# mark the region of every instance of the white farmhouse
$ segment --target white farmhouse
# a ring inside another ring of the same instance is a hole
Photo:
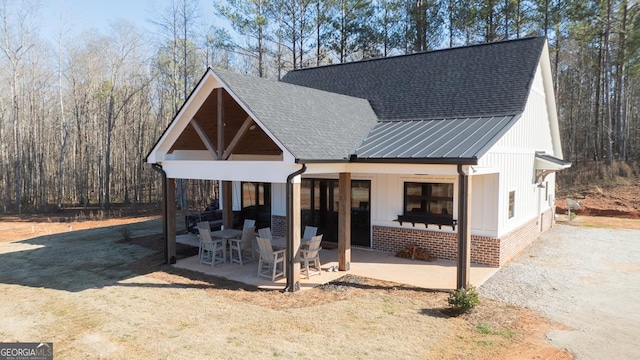
[[[257,221],[257,227],[270,227],[274,233],[288,236],[287,288],[295,291],[299,279],[298,250],[301,229],[308,225],[317,226],[326,244],[337,243],[340,270],[349,271],[351,246],[394,252],[414,243],[428,250],[434,257],[458,261],[458,287],[468,286],[469,262],[499,267],[554,224],[555,172],[571,166],[563,160],[547,41],[538,37],[291,71],[280,81],[254,78],[209,68],[146,159],[165,175],[167,262],[175,260],[174,180],[178,178],[220,180],[225,226],[232,226],[232,210]]]

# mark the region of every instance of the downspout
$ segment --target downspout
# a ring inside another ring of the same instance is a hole
[[[302,163],[302,168],[292,173],[287,176],[287,190],[286,194],[287,210],[286,244],[286,286],[284,289],[285,292],[293,290],[294,291],[299,290],[300,284],[293,284],[294,280],[293,277],[294,257],[295,255],[293,251],[293,237],[292,237],[294,225],[293,216],[292,217],[294,207],[292,202],[293,194],[292,182],[295,177],[304,173],[307,169],[306,163]]]
[[[470,239],[469,228],[469,205],[468,201],[469,191],[469,176],[462,169],[462,164],[457,164],[457,171],[459,175],[458,206],[458,238],[457,275],[457,285],[456,289],[468,289],[470,278],[470,241],[466,241]]]
[[[167,226],[167,211],[168,207],[167,198],[167,176],[161,165],[156,164],[158,163],[154,163],[150,165],[152,165],[152,169],[158,172],[162,175],[162,189],[163,207],[162,205],[163,211],[163,222],[164,256],[165,262],[168,263],[168,257],[167,234],[168,233]]]

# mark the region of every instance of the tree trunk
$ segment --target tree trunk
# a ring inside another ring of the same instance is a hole
[[[611,165],[613,156],[613,127],[610,97],[610,67],[611,63],[610,52],[611,15],[611,0],[607,0],[606,19],[604,33],[604,85],[603,94],[605,113],[605,133],[606,135],[605,146],[606,158],[605,156],[606,165]]]
[[[102,206],[105,210],[109,210],[110,206],[110,192],[111,170],[110,162],[111,154],[111,141],[113,129],[114,117],[114,98],[115,96],[113,87],[116,84],[112,84],[111,92],[109,98],[107,117],[106,135],[105,154],[104,177],[104,197],[103,206]]]
[[[14,163],[14,187],[17,212],[21,214],[22,202],[22,195],[21,191],[22,185],[22,169],[21,164],[20,149],[19,145],[21,141],[19,127],[19,107],[17,90],[18,76],[17,70],[16,68],[17,64],[13,63],[13,75],[11,87],[12,91],[11,91],[13,106],[13,129],[14,153],[13,157]]]

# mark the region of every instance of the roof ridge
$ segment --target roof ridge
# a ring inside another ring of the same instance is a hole
[[[219,76],[222,75],[224,78],[225,73],[232,77],[235,76],[242,77],[249,81],[264,81],[269,82],[277,86],[292,87],[298,88],[306,91],[323,93],[331,95],[329,96],[343,97],[361,101],[368,101],[367,99],[359,97],[326,90],[316,88],[308,87],[275,79],[267,78],[245,74],[237,72],[231,70],[221,69],[214,69],[208,68],[215,74]],[[229,85],[222,78],[221,80],[227,85]]]
[[[392,56],[372,58],[370,59],[347,62],[332,64],[328,64],[303,68],[292,70],[286,73],[301,72],[308,70],[312,70],[331,67],[344,66],[351,65],[395,59],[436,53],[452,51],[457,51],[477,47],[486,47],[508,43],[513,43],[525,41],[529,41],[539,39],[546,39],[546,36],[532,36],[516,39],[509,39],[492,42],[464,45],[455,47],[436,49],[408,54],[404,54]]]

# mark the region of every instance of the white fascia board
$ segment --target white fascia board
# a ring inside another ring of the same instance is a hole
[[[235,161],[283,161],[283,155],[267,155],[245,154],[231,154],[228,160]],[[286,162],[290,163],[295,162],[292,160]]]
[[[560,164],[537,157],[536,157],[534,161],[534,166],[535,170],[553,170],[557,171],[569,168],[572,165],[568,164]]]
[[[345,162],[341,163],[313,163],[307,164],[307,169],[303,175],[325,174],[342,173],[349,172],[348,168],[349,164]]]
[[[168,160],[161,163],[164,170],[169,178],[175,178],[209,180],[242,181],[262,182],[275,183],[285,183],[288,175],[300,169],[301,165],[293,163],[260,161],[212,161],[178,160],[176,161]]]
[[[468,175],[479,175],[494,174],[498,174],[500,173],[500,169],[496,167],[489,167],[473,166],[469,166],[470,171]]]
[[[163,161],[166,155],[178,138],[189,124],[192,119],[214,89],[220,86],[218,81],[212,76],[213,74],[210,68],[205,74],[202,80],[197,86],[174,119],[169,125],[167,129],[147,158],[147,163],[158,163]]]
[[[387,164],[365,163],[348,163],[347,172],[356,173],[396,174],[406,174],[443,175],[458,175],[457,169],[457,165],[433,164]]]
[[[551,66],[549,54],[548,42],[545,41],[539,65],[542,70],[542,76],[544,87],[545,97],[553,146],[554,156],[562,159],[563,157],[561,144],[559,127],[553,82]]]
[[[456,165],[436,165],[414,164],[392,164],[370,163],[352,163],[343,162],[339,163],[313,163],[307,164],[307,169],[304,174],[309,175],[320,174],[355,173],[386,174],[409,174],[413,175],[417,174],[440,175],[458,175]]]

